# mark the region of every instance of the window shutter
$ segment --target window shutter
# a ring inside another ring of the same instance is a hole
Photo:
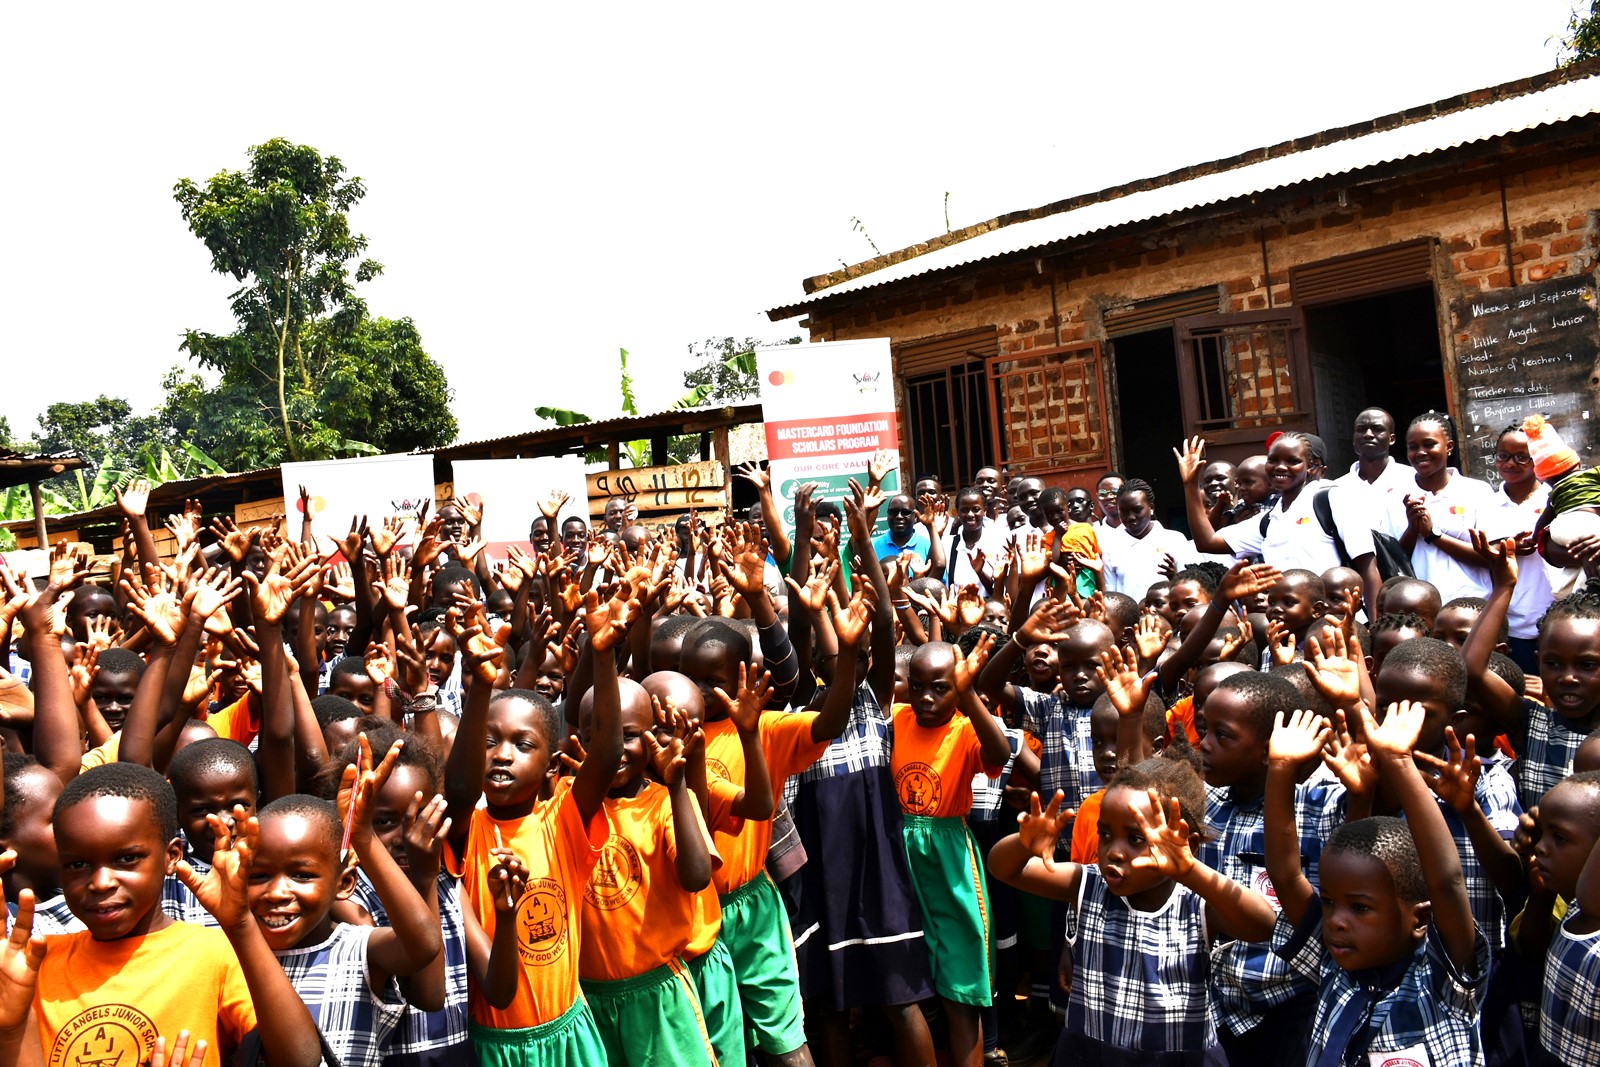
[[[941,371],[950,366],[984,359],[998,352],[998,327],[990,326],[978,330],[966,331],[941,337],[911,342],[896,346],[895,362],[900,378],[909,378]]]
[[[1431,283],[1433,271],[1433,239],[1424,239],[1290,268],[1289,275],[1293,303],[1303,305],[1350,299],[1420,286]]]
[[[1123,306],[1104,309],[1102,319],[1107,337],[1113,338],[1169,327],[1178,319],[1190,316],[1220,313],[1222,308],[1219,287],[1211,286],[1205,288],[1135,302]]]

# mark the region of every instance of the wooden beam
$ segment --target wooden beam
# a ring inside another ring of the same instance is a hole
[[[35,525],[35,532],[39,549],[47,551],[49,547],[40,481],[29,482],[30,493]]]
[[[614,440],[607,443],[606,448],[606,460],[608,469],[615,470],[620,466],[620,443]]]
[[[731,462],[729,454],[729,430],[727,426],[723,426],[711,430],[713,449],[713,459],[727,468],[731,469]]]

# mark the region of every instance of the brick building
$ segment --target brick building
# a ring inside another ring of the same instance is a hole
[[[948,486],[969,483],[976,468],[995,461],[1060,485],[1089,485],[1107,468],[1134,472],[1156,484],[1164,519],[1183,509],[1171,447],[1192,433],[1207,437],[1213,455],[1237,458],[1258,451],[1272,429],[1307,429],[1328,440],[1336,469],[1350,464],[1349,427],[1361,406],[1381,403],[1403,423],[1429,407],[1469,414],[1460,358],[1469,342],[1450,310],[1473,295],[1568,276],[1592,288],[1600,217],[1600,61],[1592,61],[1236,156],[990,220],[804,282],[805,298],[767,312],[774,321],[801,315],[813,341],[889,336],[893,343],[904,462],[911,473],[936,472]],[[1588,332],[1595,332],[1592,289],[1586,288]]]

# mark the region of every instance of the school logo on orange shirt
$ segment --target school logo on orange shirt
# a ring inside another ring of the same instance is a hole
[[[637,851],[631,842],[613,832],[603,847],[585,890],[585,898],[592,905],[603,910],[612,910],[623,907],[634,897],[640,886],[641,866]]]
[[[726,765],[721,760],[710,757],[706,757],[705,761],[708,771],[726,780],[732,781]]]
[[[901,768],[896,777],[896,789],[903,811],[911,814],[929,815],[936,811],[941,795],[941,783],[938,774],[926,763],[911,763]]]
[[[122,1004],[100,1004],[85,1010],[66,1023],[59,1032],[48,1061],[49,1067],[137,1067],[153,1054],[157,1030],[152,1020],[136,1007]]]
[[[524,963],[534,966],[548,965],[560,959],[566,953],[568,941],[567,906],[564,889],[559,882],[550,877],[531,880],[518,903],[516,915],[518,952]]]

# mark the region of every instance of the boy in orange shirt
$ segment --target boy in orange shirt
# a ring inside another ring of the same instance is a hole
[[[263,1052],[272,1062],[313,1067],[321,1060],[321,1044],[310,1016],[262,936],[248,907],[247,886],[258,833],[257,820],[236,809],[237,837],[220,817],[211,816],[216,839],[212,868],[201,879],[181,859],[174,793],[158,772],[135,764],[115,763],[86,771],[63,788],[53,818],[66,901],[87,930],[49,937],[33,936],[33,891],[23,889],[10,939],[0,948],[0,1062],[16,1063],[36,1034],[49,1067],[95,1062],[146,1063],[154,1052],[157,1035],[176,1037],[182,1030],[207,1044],[204,1064],[214,1067],[232,1055],[261,1016],[274,1022],[258,1031]],[[163,880],[173,867],[217,918],[220,931],[169,919],[160,908]]]
[[[638,683],[624,678],[618,682],[623,738],[622,759],[602,809],[611,833],[584,891],[579,978],[612,1067],[630,1064],[715,1064],[716,1060],[694,984],[682,957],[693,930],[694,894],[710,885],[712,864],[695,797],[686,783],[683,736],[669,735],[664,744],[656,739],[650,697]],[[592,689],[580,702],[580,740],[588,741],[596,696]]]
[[[585,886],[610,833],[601,810],[621,760],[622,740],[614,650],[639,611],[626,583],[605,606],[591,590],[584,615],[594,664],[594,717],[587,757],[574,776],[557,780],[557,754],[567,734],[559,711],[532,690],[493,691],[503,650],[472,630],[463,634],[463,673],[472,679],[447,765],[445,798],[452,829],[446,842],[460,861],[471,966],[469,993],[470,1033],[481,1065],[586,1065],[605,1061],[606,1052],[592,1016],[579,992],[577,959],[581,937],[581,886]],[[474,926],[493,939],[486,962],[473,943]],[[541,788],[553,784],[551,799],[540,802]],[[507,896],[524,873],[524,888]]]
[[[920,647],[910,661],[908,680],[909,706],[898,708],[892,720],[891,767],[904,819],[905,845],[918,900],[922,908],[933,982],[948,1015],[951,1060],[961,1067],[977,1067],[982,1057],[979,1009],[991,1004],[990,953],[987,904],[984,898],[981,857],[964,818],[972,806],[971,783],[976,772],[997,778],[1011,754],[1003,729],[972,689],[993,642],[986,636],[965,659],[947,642],[931,642]]]

